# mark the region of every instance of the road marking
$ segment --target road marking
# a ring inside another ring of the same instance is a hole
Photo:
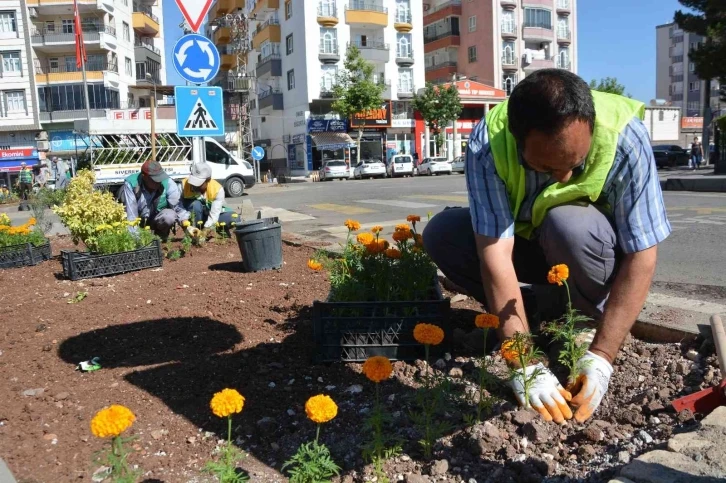
[[[310,205],[308,205],[312,208],[324,211],[331,211],[347,215],[357,215],[370,213],[374,213],[376,211],[365,208],[347,205],[344,205],[329,203]]]
[[[372,199],[370,200],[358,200],[357,203],[380,205],[395,207],[414,209],[419,209],[436,207],[438,205],[412,202],[408,201],[394,200],[388,200]]]
[[[697,312],[711,315],[716,314],[726,314],[726,305],[719,304],[698,300],[672,296],[659,293],[650,293],[647,298],[648,303]]]
[[[446,201],[460,203],[468,203],[468,196],[440,195],[412,195],[410,196],[406,196],[406,198],[424,199],[431,200],[442,201]]]
[[[704,216],[700,216],[702,217],[698,217],[680,218],[671,220],[671,224],[676,223],[692,223],[698,224],[721,225],[725,225],[726,222],[722,221],[716,221]]]
[[[311,216],[280,208],[261,207],[255,211],[262,211],[262,217],[265,218],[278,217],[280,221],[285,222],[290,222],[312,220],[317,219]]]
[[[673,208],[667,208],[667,211],[694,211],[700,215],[710,215],[714,213],[726,213],[726,208],[716,207],[677,207]]]

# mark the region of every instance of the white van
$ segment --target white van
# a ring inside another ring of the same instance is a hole
[[[394,155],[389,161],[386,168],[386,172],[389,177],[408,176],[413,176],[413,157],[410,155]]]

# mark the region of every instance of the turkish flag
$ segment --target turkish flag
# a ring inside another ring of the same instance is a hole
[[[82,26],[77,3],[77,0],[74,0],[74,28],[75,32],[76,54],[76,60],[77,68],[81,68],[83,64],[87,63],[87,55],[83,38]]]

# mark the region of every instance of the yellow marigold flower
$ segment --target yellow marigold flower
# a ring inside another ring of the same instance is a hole
[[[224,227],[226,226],[226,222],[221,222],[220,221],[219,226]]]
[[[237,219],[235,218],[239,218],[239,215],[236,213],[232,213],[231,217]]]
[[[411,232],[411,227],[407,224],[397,224],[395,227],[395,231]]]
[[[362,369],[367,378],[373,382],[378,383],[389,378],[391,376],[393,369],[391,362],[387,357],[381,356],[374,356],[367,359],[364,363]]]
[[[327,422],[333,419],[337,415],[338,407],[334,401],[329,396],[320,394],[312,397],[308,399],[305,405],[305,409],[307,417],[314,422],[319,424]]]
[[[393,233],[392,238],[397,242],[401,243],[406,241],[412,238],[413,234],[409,231],[398,230]]]
[[[120,405],[113,405],[98,411],[91,421],[90,426],[92,434],[97,437],[101,438],[114,437],[118,436],[130,427],[136,418],[132,411],[125,407]]]
[[[375,239],[375,237],[370,233],[359,233],[356,238],[358,243],[359,243],[366,246],[372,243]],[[353,231],[355,230],[350,230]]]
[[[383,227],[379,225],[377,225],[371,228],[371,232],[374,234],[376,234],[380,233],[383,229]]]
[[[148,231],[150,230],[150,226],[146,226],[145,225],[144,230]]]
[[[315,271],[319,271],[323,268],[322,264],[317,261],[313,259],[309,259],[307,263],[308,268]]]
[[[190,222],[189,220],[185,220],[182,222],[182,226],[185,228],[190,226]]]
[[[421,222],[421,217],[417,215],[408,215],[407,217],[407,221],[411,223]]]
[[[499,317],[493,314],[478,314],[475,319],[475,325],[480,328],[487,329],[495,329],[499,327],[500,322]]]
[[[500,351],[501,354],[504,359],[509,362],[518,362],[520,353],[514,348],[515,341],[512,339],[508,339],[502,343]]]
[[[104,225],[100,225],[96,227],[96,232],[100,232],[104,230],[105,228],[105,226]]]
[[[547,280],[551,284],[556,284],[562,286],[564,282],[568,279],[569,275],[569,267],[565,264],[560,264],[552,267],[548,274]]]
[[[359,222],[355,220],[349,219],[344,222],[344,224],[351,232],[360,230],[361,226]]]
[[[212,411],[217,417],[224,418],[242,411],[245,399],[237,390],[227,388],[219,392],[215,393],[210,402],[210,407]]]
[[[394,248],[390,248],[386,250],[385,249],[385,254],[388,258],[395,259],[400,259],[401,257],[401,253],[398,249]]]
[[[444,340],[444,333],[442,329],[436,325],[424,323],[418,323],[414,329],[414,337],[417,342],[426,345],[438,345]]]
[[[26,225],[31,226],[35,225],[37,221],[36,222],[36,218],[32,217],[31,217],[26,224]]]
[[[197,221],[197,225],[199,226],[202,226],[204,222],[200,220],[201,221]]]

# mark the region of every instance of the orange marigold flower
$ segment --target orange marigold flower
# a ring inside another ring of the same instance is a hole
[[[355,220],[349,219],[344,222],[344,224],[349,230],[350,231],[356,231],[360,230],[361,226],[359,222]]]
[[[237,391],[233,389],[223,389],[222,391],[215,393],[210,403],[210,407],[216,416],[222,418],[231,416],[233,414],[241,412],[244,406],[245,398]]]
[[[411,232],[411,227],[407,224],[397,224],[395,227],[395,231]]]
[[[372,240],[371,243],[365,245],[367,250],[369,254],[375,255],[376,254],[381,253],[388,249],[389,245],[388,241],[381,239],[376,240]]]
[[[307,263],[308,268],[312,269],[310,270],[318,271],[322,270],[323,266],[321,263],[313,259],[309,259]]]
[[[398,249],[394,248],[390,248],[386,250],[385,249],[385,254],[388,258],[395,259],[400,259],[401,257],[401,253]]]
[[[412,232],[410,231],[409,231],[398,230],[393,233],[392,237],[394,241],[401,243],[406,241],[412,238],[413,236]]]
[[[338,408],[335,402],[329,396],[320,394],[312,397],[308,399],[305,405],[305,409],[307,417],[314,422],[319,424],[327,422],[333,419],[337,414]]]
[[[513,339],[508,339],[502,343],[500,351],[501,354],[504,359],[509,362],[518,362],[520,353],[514,348],[515,342]]]
[[[565,264],[560,264],[552,267],[548,274],[547,280],[551,284],[556,284],[562,286],[564,282],[568,279],[569,275],[569,267]]]
[[[377,225],[371,228],[371,232],[374,234],[376,234],[380,233],[383,229],[383,227],[379,225]]]
[[[125,407],[120,405],[112,405],[99,411],[98,411],[91,421],[90,425],[91,431],[93,435],[100,438],[117,437],[131,426],[136,418],[132,411]]]
[[[480,328],[487,329],[495,329],[499,327],[500,321],[499,317],[493,314],[479,314],[475,319],[475,325]]]
[[[438,345],[444,340],[444,333],[442,329],[436,325],[424,323],[420,323],[415,326],[413,334],[416,341],[425,345]]]
[[[378,383],[389,378],[391,376],[393,369],[391,362],[387,357],[381,356],[374,356],[367,359],[363,365],[362,370],[366,377],[373,382]]]
[[[31,217],[26,224],[28,226],[32,226],[36,224],[37,222],[36,218],[32,217]]]
[[[411,223],[421,222],[421,217],[417,215],[408,215],[407,217],[407,221]]]
[[[370,233],[359,233],[356,238],[358,243],[359,243],[366,246],[372,243],[375,239],[374,235]]]

